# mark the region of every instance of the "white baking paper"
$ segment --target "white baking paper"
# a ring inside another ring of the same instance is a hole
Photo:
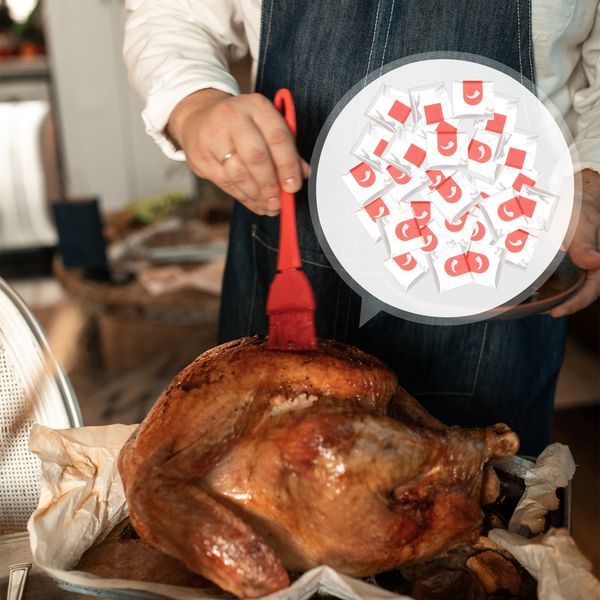
[[[556,494],[556,489],[566,487],[574,475],[576,466],[568,446],[559,443],[555,443],[548,446],[539,456],[535,464],[525,473],[524,480],[526,488],[514,511],[508,526],[509,531],[517,533],[523,533],[540,534],[544,529],[546,515],[559,507],[559,500]]]
[[[34,561],[53,578],[71,585],[96,590],[139,590],[178,600],[219,600],[231,598],[230,594],[215,595],[214,590],[184,587],[130,580],[104,578],[80,571],[69,570],[79,561],[82,554],[96,541],[101,541],[127,514],[124,492],[117,468],[117,461],[120,450],[137,425],[116,425],[58,430],[35,424],[30,435],[30,448],[41,460],[41,495],[38,508],[29,519],[28,527]],[[286,589],[267,596],[271,600],[302,600],[316,593],[326,594],[347,600],[373,600],[410,599],[337,572],[331,568],[323,566],[307,572]]]
[[[54,579],[102,596],[102,590],[127,590],[132,599],[140,591],[178,600],[221,600],[232,597],[224,592],[220,595],[212,589],[192,588],[121,579],[107,579],[83,572],[70,570],[93,543],[102,540],[127,514],[124,492],[117,468],[117,460],[121,448],[137,426],[116,425],[57,430],[35,424],[30,435],[30,448],[41,460],[41,495],[38,508],[31,516],[28,527],[34,561]],[[566,530],[551,530],[546,534],[533,539],[523,538],[512,532],[495,529],[490,532],[489,538],[510,552],[538,581],[538,592],[541,600],[583,599],[599,597],[600,585],[590,573],[591,565],[580,553]],[[328,567],[322,566],[307,572],[286,589],[267,596],[268,600],[304,600],[316,593],[327,594],[346,600],[411,600],[349,576],[343,575]],[[569,465],[564,445],[554,444],[543,453],[533,468],[528,461],[523,469],[528,480],[528,498],[533,502],[541,489],[539,477],[552,477],[554,487]],[[515,461],[519,465],[524,459],[516,457],[504,461]]]
[[[117,459],[121,448],[135,429],[136,425],[117,425],[56,430],[35,424],[30,433],[29,449],[41,459],[41,493],[38,507],[29,519],[28,526],[34,560],[44,566],[65,569],[70,569],[78,562],[82,554],[97,540],[103,539],[127,514],[125,496],[117,468]]]
[[[490,539],[511,553],[518,562],[538,581],[537,592],[538,600],[588,600],[600,597],[600,582],[591,574],[592,564],[581,553],[567,530],[551,528],[546,534],[528,539],[506,530],[494,529],[487,533]]]

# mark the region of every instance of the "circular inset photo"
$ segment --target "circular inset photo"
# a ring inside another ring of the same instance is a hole
[[[374,312],[383,310],[415,321],[433,323],[464,323],[499,315],[534,293],[553,274],[572,233],[573,214],[576,207],[573,161],[567,130],[556,113],[531,92],[533,85],[502,65],[468,55],[435,53],[403,59],[355,86],[340,102],[321,131],[313,157],[309,190],[312,218],[321,244],[331,264]]]

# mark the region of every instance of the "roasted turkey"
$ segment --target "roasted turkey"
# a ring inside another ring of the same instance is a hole
[[[119,468],[124,485],[132,523],[140,537],[152,546],[184,562],[188,568],[242,598],[258,597],[288,586],[288,569],[304,571],[323,563],[352,576],[366,576],[435,555],[478,537],[482,519],[481,505],[495,500],[498,483],[488,462],[495,457],[513,455],[518,450],[518,437],[504,425],[468,430],[442,425],[399,387],[395,376],[382,362],[354,348],[331,341],[321,341],[315,352],[287,352],[267,350],[265,339],[256,337],[234,341],[207,351],[175,377],[120,453]]]

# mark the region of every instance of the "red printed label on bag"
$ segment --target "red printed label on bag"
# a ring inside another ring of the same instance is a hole
[[[464,227],[466,222],[469,215],[468,213],[464,213],[459,219],[452,223],[445,219],[445,225],[448,231],[453,232],[460,232]]]
[[[411,201],[411,207],[417,221],[419,227],[423,227],[428,224],[431,218],[431,202],[427,201]]]
[[[489,268],[490,264],[488,257],[484,254],[471,251],[466,252],[466,258],[469,268],[472,273],[484,273]]]
[[[446,273],[452,277],[456,277],[470,272],[470,268],[465,254],[463,253],[451,257],[446,260],[444,264],[444,269]]]
[[[481,221],[477,221],[473,232],[470,239],[473,241],[478,241],[482,240],[485,236],[486,234],[486,230],[485,226]]]
[[[386,148],[388,144],[388,140],[381,139],[378,143],[373,152],[377,157],[381,157]]]
[[[395,100],[387,114],[400,123],[404,124],[408,118],[411,112],[411,108],[399,100]]]
[[[404,159],[415,166],[420,167],[425,159],[426,153],[424,149],[419,147],[414,144],[411,144],[404,155]]]
[[[438,192],[447,202],[452,203],[458,202],[462,196],[462,191],[461,189],[451,176],[445,179],[441,184],[436,187],[436,189]]]
[[[516,253],[520,252],[524,249],[529,233],[521,229],[519,229],[507,235],[504,242],[505,247],[509,252]]]
[[[469,143],[468,150],[468,158],[479,163],[483,163],[487,162],[491,159],[492,155],[492,150],[490,146],[480,141],[474,139]]]
[[[399,267],[405,271],[410,271],[417,267],[417,262],[413,256],[409,253],[405,253],[403,254],[392,258]]]
[[[375,182],[376,178],[375,174],[373,170],[370,166],[363,162],[350,169],[350,172],[357,183],[362,187],[366,188],[372,186]]]
[[[436,129],[437,135],[437,148],[439,153],[443,156],[451,156],[456,152],[457,146],[457,128],[445,122],[440,123]]]
[[[435,103],[428,105],[424,106],[424,111],[425,119],[427,124],[433,124],[444,120],[443,109],[441,103]]]
[[[425,245],[420,250],[427,253],[432,252],[437,248],[438,244],[438,238],[431,230],[428,226],[424,226],[421,230],[421,235],[423,239]]]
[[[498,217],[504,221],[511,221],[515,219],[524,215],[524,213],[518,197],[514,197],[503,203],[498,206]]]
[[[394,181],[396,183],[402,185],[408,184],[411,180],[411,176],[405,172],[391,165],[386,168],[388,172]]]
[[[378,198],[364,206],[365,210],[374,222],[377,219],[390,214],[389,210],[382,198]]]
[[[408,241],[422,236],[418,224],[415,218],[398,223],[395,230],[395,233],[398,239],[402,241]]]
[[[433,189],[436,187],[444,180],[446,176],[442,170],[436,169],[427,169],[426,173],[432,183],[428,188]]]
[[[463,83],[463,99],[465,103],[471,106],[475,106],[481,102],[483,95],[483,81],[479,80],[465,80]]]
[[[509,148],[505,164],[510,167],[514,168],[519,169],[523,168],[525,162],[526,154],[524,150],[516,148]]]

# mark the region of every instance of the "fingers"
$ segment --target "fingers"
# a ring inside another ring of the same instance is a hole
[[[237,185],[233,184],[223,169],[223,173],[222,177],[215,179],[214,183],[254,213],[263,216],[268,216],[273,217],[279,215],[279,205],[275,208],[270,208],[262,202],[256,200],[248,195],[243,191]]]
[[[581,289],[568,300],[551,310],[549,314],[555,318],[567,316],[585,308],[591,304],[600,294],[600,270],[588,272],[586,280]]]
[[[303,159],[301,159],[301,164],[302,174],[304,178],[304,179],[308,179],[310,177],[311,169],[310,165]]]
[[[250,170],[244,163],[239,155],[239,151],[234,145],[233,139],[221,137],[219,143],[210,148],[210,152],[201,154],[199,162],[192,162],[188,159],[195,173],[201,177],[210,180],[232,197],[257,214],[264,216],[275,216],[279,214],[279,199],[268,202],[262,200],[258,185]],[[230,153],[234,154],[230,157],[223,161],[223,157]],[[250,138],[257,135],[256,131],[250,133]]]
[[[280,208],[280,187],[293,194],[302,187],[303,179],[309,176],[310,167],[298,154],[294,139],[284,119],[270,101],[260,94],[244,94],[237,97],[228,97],[209,106],[196,110],[190,110],[181,134],[181,144],[191,169],[201,177],[212,181],[255,213],[262,215],[277,216]],[[234,153],[226,161],[222,159],[230,153]]]
[[[556,318],[572,314],[590,305],[600,294],[600,253],[599,249],[600,213],[597,208],[596,204],[583,201],[582,209],[576,231],[568,251],[570,257],[577,266],[588,271],[584,285],[568,300],[551,310],[549,314]]]
[[[259,189],[248,167],[247,167],[236,153],[233,157],[223,163],[221,169],[227,185],[236,189],[244,197],[249,198],[255,201],[259,198]]]
[[[230,108],[220,111],[224,114],[217,115],[229,126],[236,122],[237,127],[243,131],[243,135],[249,137],[247,141],[239,134],[234,136],[229,127],[217,132],[214,136],[215,140],[210,147],[210,164],[206,170],[208,178],[228,192],[234,191],[233,196],[237,199],[244,202],[248,199],[255,201],[259,199],[259,189],[250,169],[245,163],[242,155],[247,153],[247,148],[251,146],[260,147],[261,137],[258,131],[249,131],[247,126],[241,127],[238,112]],[[250,119],[241,118],[248,124]]]
[[[198,169],[194,169],[199,176],[205,179],[209,179],[229,195],[241,203],[253,212],[262,216],[276,216],[280,210],[268,210],[258,202],[249,196],[238,186],[231,180],[225,171],[224,166],[218,161],[211,157],[205,160],[202,167]]]
[[[587,211],[582,210],[579,222],[574,236],[569,249],[569,255],[574,263],[581,268],[588,270],[595,270],[600,269],[600,262],[599,241],[598,237],[600,229],[600,215]]]
[[[267,216],[274,217],[278,215],[280,211],[279,207],[275,208],[270,208],[262,203],[250,197],[239,189],[237,186],[231,184],[229,179],[225,176],[222,180],[215,182],[222,189],[227,193],[233,197],[251,211],[261,216]]]
[[[279,210],[279,183],[269,148],[261,132],[252,119],[243,114],[236,118],[232,124],[236,133],[235,138],[236,154],[224,164],[225,171],[235,184],[243,190],[246,195],[260,203],[265,211],[271,212]]]
[[[268,100],[257,100],[256,111],[251,116],[261,132],[268,146],[277,175],[279,185],[288,192],[295,193],[301,188],[303,179],[302,161],[297,152],[294,138],[281,114]]]

